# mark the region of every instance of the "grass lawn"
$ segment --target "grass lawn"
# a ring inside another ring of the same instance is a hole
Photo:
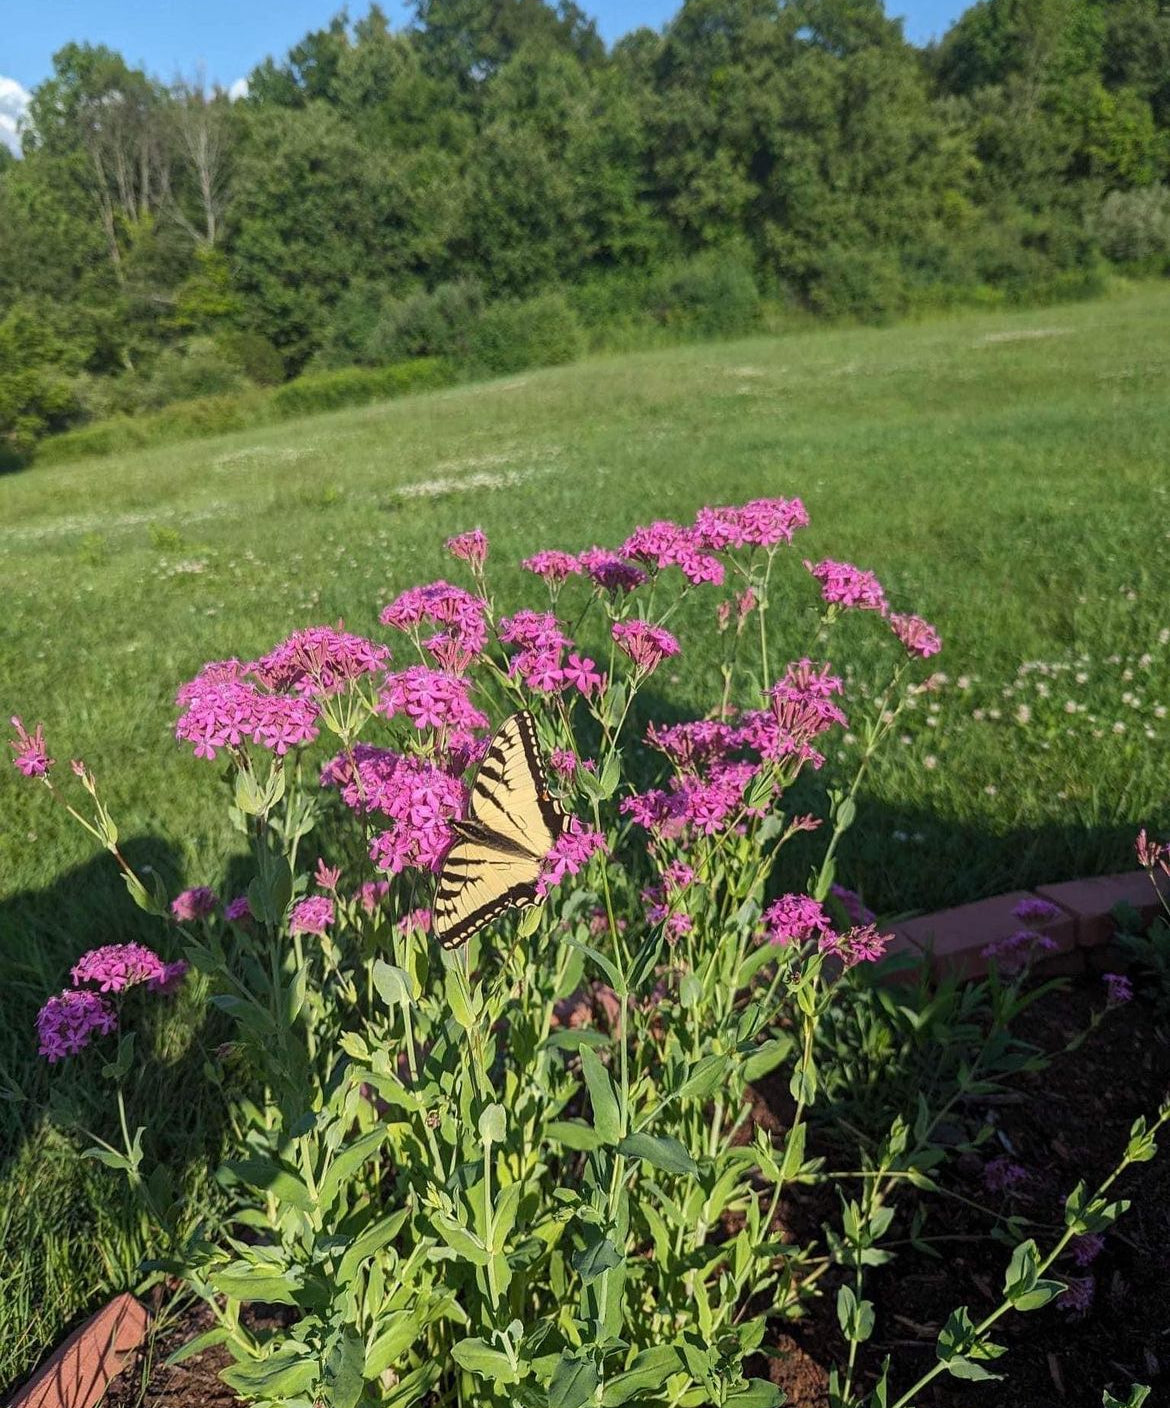
[[[174,690],[207,659],[258,654],[295,626],[333,620],[378,635],[377,611],[406,585],[458,572],[441,548],[445,536],[479,523],[492,540],[491,579],[499,601],[542,605],[540,586],[514,565],[536,549],[618,543],[635,524],[760,495],[801,495],[813,519],[789,557],[781,588],[792,603],[787,649],[801,652],[815,592],[799,558],[841,557],[877,571],[896,610],[921,612],[942,631],[947,684],[915,712],[867,783],[837,873],[883,913],[935,908],[1018,886],[1131,866],[1137,825],[1170,826],[1166,765],[1170,695],[1170,285],[1144,285],[1092,304],[972,315],[893,329],[824,330],[611,358],[121,457],[45,466],[0,480],[0,714],[44,720],[54,757],[84,757],[98,775],[131,859],[156,866],[172,888],[206,882],[225,894],[238,839],[228,828],[217,768],[173,743]],[[106,1101],[78,1071],[42,1070],[33,1055],[32,1016],[84,947],[159,934],[132,906],[112,868],[36,786],[4,766],[0,774],[0,1198],[0,1385],[19,1375],[98,1290],[128,1283],[144,1234],[115,1174],[76,1159],[73,1143],[42,1118],[51,1089],[61,1123],[107,1127]],[[216,1137],[214,1108],[200,1106],[182,1011],[153,1033],[164,1062],[145,1062],[139,1109],[199,1169]],[[833,639],[834,664],[850,668],[856,709],[890,658],[873,620],[855,620]],[[661,687],[672,708],[710,705],[715,662],[696,645]],[[685,652],[714,599],[698,592],[679,621]]]

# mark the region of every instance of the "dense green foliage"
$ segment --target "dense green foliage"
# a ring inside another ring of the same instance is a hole
[[[440,354],[477,369],[508,370],[573,356],[582,346],[750,331],[764,307],[880,319],[915,305],[1064,296],[1096,287],[1105,260],[1159,274],[1170,260],[1170,9],[1165,0],[979,0],[933,49],[917,50],[873,0],[687,0],[661,35],[642,28],[607,50],[579,8],[533,0],[417,0],[414,24],[394,32],[376,6],[354,23],[341,16],[253,72],[245,100],[155,81],[103,47],[68,44],[32,98],[21,159],[0,166],[0,447],[11,459],[62,426],[282,380],[302,372]]]

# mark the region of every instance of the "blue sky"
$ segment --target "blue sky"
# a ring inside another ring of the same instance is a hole
[[[15,122],[30,90],[50,73],[52,53],[70,40],[104,43],[164,80],[191,75],[201,66],[208,80],[231,86],[267,55],[281,55],[308,30],[321,27],[341,6],[342,0],[108,0],[41,0],[40,4],[19,6],[19,22],[13,22],[14,4],[7,23],[0,19],[0,140],[14,141]],[[596,17],[603,36],[610,41],[638,25],[662,26],[678,8],[679,0],[579,0],[585,10]],[[942,33],[966,6],[958,0],[886,0],[888,11],[905,16],[907,37],[920,42]],[[394,24],[402,23],[410,13],[402,0],[384,0],[384,7]],[[364,14],[367,0],[351,0],[350,15]]]

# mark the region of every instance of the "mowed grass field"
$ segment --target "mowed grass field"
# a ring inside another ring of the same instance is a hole
[[[461,581],[442,540],[478,523],[491,539],[490,578],[500,606],[542,605],[544,589],[516,565],[537,549],[618,544],[635,524],[762,495],[800,495],[813,519],[791,551],[772,607],[781,647],[801,653],[816,592],[800,558],[841,557],[877,571],[896,610],[921,612],[941,630],[946,684],[912,713],[863,789],[858,820],[841,853],[839,875],[884,914],[937,907],[1041,881],[1130,867],[1137,826],[1170,827],[1170,286],[1141,285],[1094,304],[973,315],[891,329],[823,330],[610,358],[135,455],[36,468],[0,481],[0,714],[44,721],[53,757],[84,757],[97,774],[131,858],[161,870],[171,890],[205,882],[225,894],[238,839],[228,828],[219,770],[173,742],[174,690],[208,659],[258,654],[298,625],[334,621],[384,638],[377,612],[404,587],[439,576]],[[51,1092],[61,1122],[111,1123],[92,1068],[48,1071],[35,1061],[32,1017],[84,948],[159,933],[132,906],[111,866],[35,784],[1,767],[0,789],[0,1385],[22,1372],[72,1315],[105,1288],[131,1283],[144,1234],[115,1174],[77,1161],[70,1141],[42,1117]],[[151,1036],[167,1059],[145,1065],[134,1112],[197,1171],[217,1136],[178,1014]],[[678,619],[685,653],[654,681],[663,709],[705,711],[714,701],[713,594],[697,592]],[[890,657],[884,632],[870,619],[847,622],[828,653],[852,679],[846,710],[862,711]],[[853,746],[847,736],[829,767],[847,769]]]

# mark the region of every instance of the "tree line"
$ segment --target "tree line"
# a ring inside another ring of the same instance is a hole
[[[756,325],[764,308],[875,318],[916,305],[1065,296],[1093,288],[1110,264],[1161,274],[1170,262],[1170,0],[980,0],[933,46],[913,47],[877,0],[687,0],[661,33],[641,28],[607,49],[590,18],[570,0],[415,0],[413,23],[396,32],[376,5],[355,21],[344,13],[252,72],[242,99],[192,80],[164,84],[100,45],[68,44],[32,96],[18,159],[0,149],[0,435],[13,453],[68,425],[331,369],[437,356],[497,370],[642,336],[731,333]]]

